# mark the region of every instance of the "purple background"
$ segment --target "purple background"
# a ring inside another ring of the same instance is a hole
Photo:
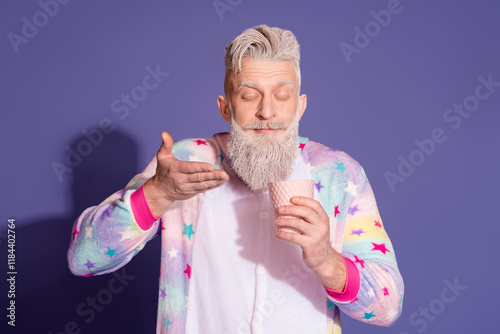
[[[33,23],[33,15],[42,9],[35,0],[18,2],[4,1],[0,4],[1,59],[1,137],[3,185],[1,191],[1,257],[6,261],[6,219],[16,217],[17,252],[17,327],[12,332],[60,333],[71,320],[77,323],[82,333],[153,333],[155,328],[160,240],[155,238],[126,268],[127,274],[137,276],[88,324],[76,311],[78,305],[107,287],[112,275],[89,278],[74,277],[67,268],[65,256],[73,222],[84,208],[94,205],[125,184],[150,161],[159,147],[161,131],[168,131],[175,140],[191,137],[206,137],[230,128],[219,115],[215,97],[223,92],[223,58],[225,45],[248,27],[263,23],[292,30],[302,47],[302,92],[308,94],[308,107],[301,122],[301,135],[348,153],[364,166],[376,196],[381,216],[395,248],[399,266],[406,283],[403,316],[391,328],[377,328],[343,316],[343,333],[453,333],[484,332],[497,327],[498,273],[497,256],[499,228],[498,213],[499,124],[500,86],[456,129],[442,119],[445,111],[474,93],[480,75],[500,82],[500,3],[496,1],[459,1],[401,0],[401,11],[348,63],[339,46],[341,42],[353,44],[356,25],[362,29],[374,19],[369,11],[386,9],[388,1],[232,1],[231,9],[220,18],[210,1],[74,1],[60,6],[59,12],[15,53],[7,37],[10,31],[20,35],[24,16]],[[387,171],[397,173],[400,155],[407,159],[417,147],[414,141],[429,138],[434,128],[442,128],[448,138],[392,192],[383,174]],[[95,129],[103,118],[111,119],[114,127],[79,165],[59,180],[52,167],[53,161],[64,163],[67,145],[75,149],[84,138],[81,131]],[[111,103],[143,82],[147,65],[171,74],[123,119],[111,110]],[[441,291],[456,278],[466,289],[451,303],[440,302]],[[1,289],[2,327],[6,323],[7,287],[3,278]],[[437,314],[427,320],[418,311],[431,306]]]

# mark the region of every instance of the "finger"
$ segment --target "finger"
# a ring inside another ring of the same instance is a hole
[[[306,206],[310,208],[319,216],[327,217],[328,216],[325,211],[320,202],[317,201],[311,198],[302,196],[295,196],[291,198],[291,203],[300,206]]]
[[[186,161],[184,161],[178,164],[178,172],[186,174],[189,174],[203,172],[211,172],[215,170],[214,166],[208,163],[198,162]]]
[[[298,233],[291,232],[282,230],[279,230],[275,232],[275,236],[280,239],[283,240],[291,242],[296,244],[303,248],[307,243],[307,239],[309,238],[305,236]]]
[[[280,228],[283,227],[290,227],[295,229],[299,231],[303,234],[305,234],[310,235],[313,226],[302,219],[285,217],[279,217],[274,220],[274,224]]]
[[[212,172],[201,172],[188,174],[188,179],[187,177],[188,182],[199,182],[211,180],[228,180],[228,175],[224,171],[218,170],[216,170]]]
[[[162,139],[162,143],[158,152],[158,155],[163,156],[161,157],[173,156],[172,151],[173,144],[173,140],[171,136],[166,132],[162,132],[161,135]]]
[[[216,188],[220,187],[224,185],[224,182],[221,182],[220,184],[210,187],[209,187],[204,190],[205,192]]]
[[[292,216],[300,218],[310,223],[312,223],[317,220],[319,218],[315,211],[311,208],[306,206],[296,205],[287,205],[280,207],[278,210],[278,215],[281,216]]]
[[[207,180],[209,181],[196,182],[191,184],[192,189],[197,192],[202,192],[210,189],[211,188],[217,187],[222,185],[226,182],[223,180]]]

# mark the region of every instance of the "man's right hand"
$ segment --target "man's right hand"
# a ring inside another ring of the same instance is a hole
[[[162,143],[160,148],[157,153],[157,163],[156,174],[144,184],[144,190],[145,196],[152,213],[156,217],[161,217],[171,204],[177,200],[186,200],[200,193],[222,186],[229,178],[228,174],[222,170],[216,170],[212,164],[200,162],[180,161],[172,154],[173,141],[171,136],[166,132],[162,132]]]

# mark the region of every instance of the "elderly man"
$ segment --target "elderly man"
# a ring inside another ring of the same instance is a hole
[[[218,133],[207,139],[185,139],[175,143],[167,132],[162,133],[162,144],[156,156],[141,173],[135,176],[124,189],[115,193],[99,205],[86,209],[76,222],[68,254],[69,267],[75,275],[88,276],[110,273],[124,266],[156,235],[162,235],[157,333],[340,333],[340,310],[355,319],[382,326],[390,325],[399,317],[402,308],[403,280],[398,270],[394,250],[382,223],[370,184],[361,165],[344,152],[326,147],[298,135],[298,124],[306,108],[306,95],[300,93],[299,45],[291,31],[261,25],[245,31],[226,46],[224,96],[219,96],[217,101],[223,119],[230,123],[230,133]],[[290,204],[280,207],[277,219],[269,197],[268,184],[275,181],[313,179],[315,183],[314,198],[293,196]]]

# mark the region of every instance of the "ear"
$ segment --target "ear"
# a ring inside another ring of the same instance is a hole
[[[231,117],[229,108],[228,104],[228,100],[227,98],[222,96],[218,96],[217,101],[218,105],[222,118],[226,121],[230,123],[231,121]]]
[[[307,106],[307,95],[305,94],[303,94],[299,96],[299,121],[304,113]]]

